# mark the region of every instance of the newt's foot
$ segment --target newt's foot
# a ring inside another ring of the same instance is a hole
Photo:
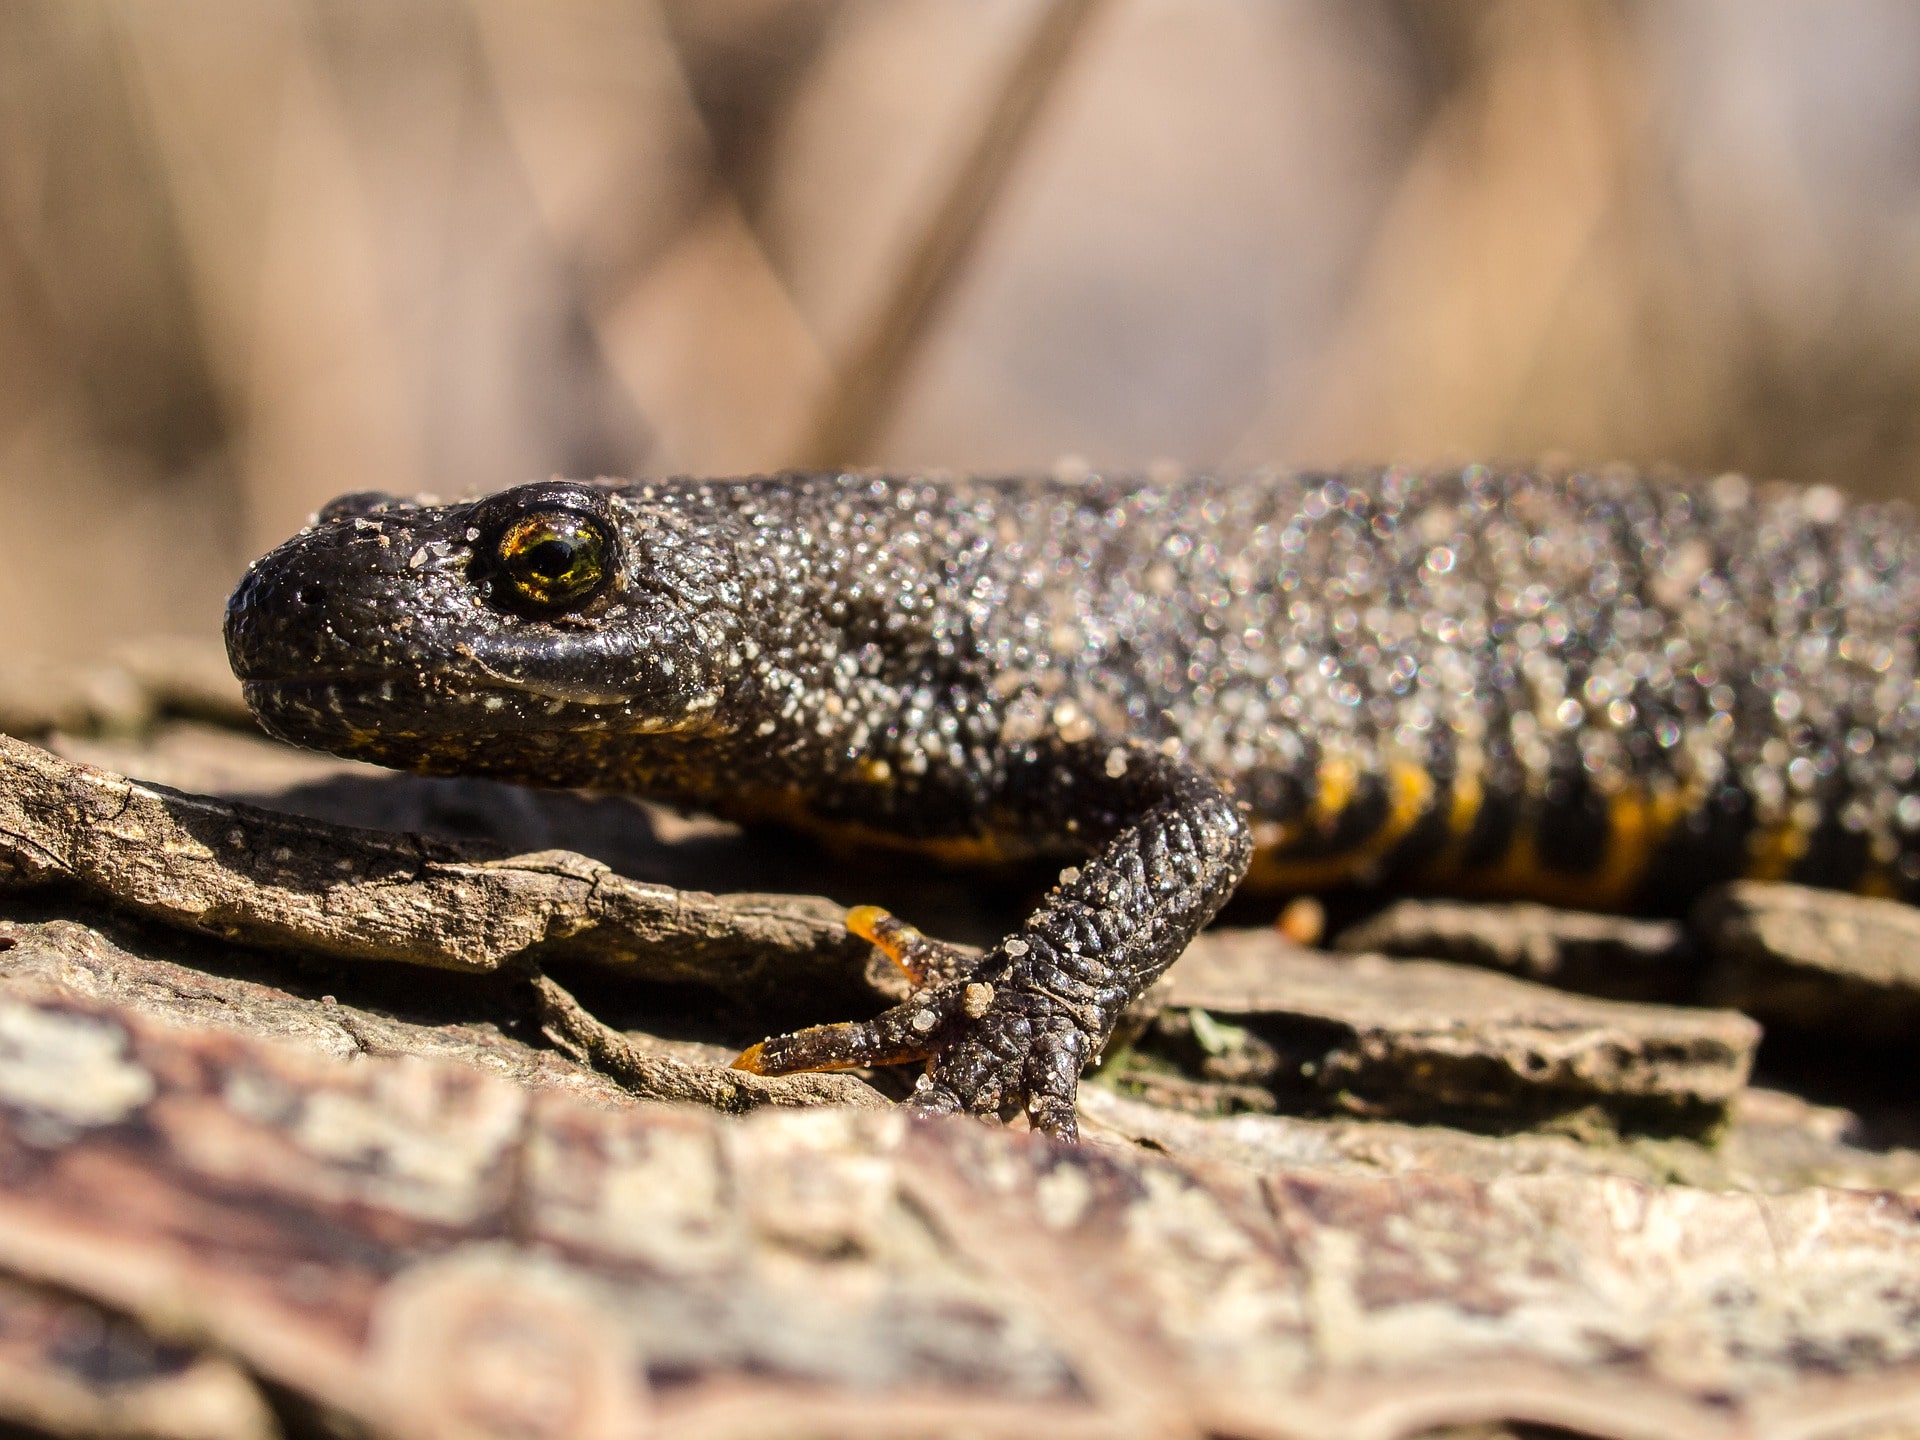
[[[1034,1129],[1069,1141],[1078,1137],[1074,1098],[1089,1048],[1085,1035],[1054,998],[1007,983],[968,977],[1006,971],[998,951],[976,960],[959,949],[928,938],[876,907],[861,907],[849,914],[848,928],[882,948],[920,988],[910,999],[871,1020],[819,1026],[771,1038],[751,1047],[734,1061],[734,1068],[765,1075],[927,1061],[908,1107],[924,1114],[966,1113],[1007,1118],[1024,1112]]]

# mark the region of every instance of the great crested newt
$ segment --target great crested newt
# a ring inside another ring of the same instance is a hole
[[[744,820],[769,819],[961,862],[1056,856],[1068,866],[1019,930],[972,958],[868,907],[848,922],[902,965],[917,991],[877,1019],[805,1029],[752,1046],[735,1064],[765,1074],[925,1060],[911,1104],[920,1111],[1026,1116],[1038,1130],[1073,1137],[1077,1083],[1121,1015],[1241,884],[1284,892],[1359,881],[1670,913],[1715,881],[1755,875],[1913,898],[1920,893],[1920,703],[1916,690],[1920,528],[1905,507],[1848,504],[1831,488],[1480,466],[1181,478],[1002,479],[838,473],[628,483],[544,481],[454,505],[350,494],[250,569],[228,606],[226,642],[251,707],[284,739],[405,769],[634,792]]]

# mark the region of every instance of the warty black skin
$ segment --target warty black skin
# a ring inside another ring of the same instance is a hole
[[[1020,930],[972,963],[881,916],[859,921],[924,988],[876,1021],[804,1031],[756,1046],[740,1063],[769,1072],[926,1058],[918,1109],[1028,1116],[1039,1129],[1071,1137],[1079,1071],[1100,1053],[1123,1007],[1164,971],[1245,877],[1274,890],[1388,880],[1613,908],[1673,909],[1719,879],[1756,874],[1912,896],[1920,887],[1915,618],[1920,609],[1920,536],[1903,508],[1847,506],[1828,488],[1658,482],[1627,471],[1555,474],[1474,466],[1462,470],[1067,481],[832,474],[628,484],[548,482],[453,506],[350,495],[249,570],[227,611],[229,655],[263,724],[288,740],[403,768],[632,791],[742,819],[770,818],[962,861],[1052,854],[1077,860]],[[552,513],[607,537],[605,579],[575,604],[542,608],[517,598],[499,548],[518,519]]]

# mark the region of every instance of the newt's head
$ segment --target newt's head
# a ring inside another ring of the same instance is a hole
[[[421,771],[464,769],[560,784],[589,784],[610,778],[597,758],[616,736],[690,734],[714,727],[739,599],[731,548],[713,513],[674,494],[552,480],[465,503],[431,506],[375,494],[351,495],[331,503],[307,529],[253,564],[227,605],[228,654],[250,705],[268,730],[295,743]]]

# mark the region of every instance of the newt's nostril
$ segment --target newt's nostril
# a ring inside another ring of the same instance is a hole
[[[309,582],[298,587],[295,592],[295,598],[299,603],[307,605],[318,605],[325,602],[327,595],[325,587],[319,584]]]

